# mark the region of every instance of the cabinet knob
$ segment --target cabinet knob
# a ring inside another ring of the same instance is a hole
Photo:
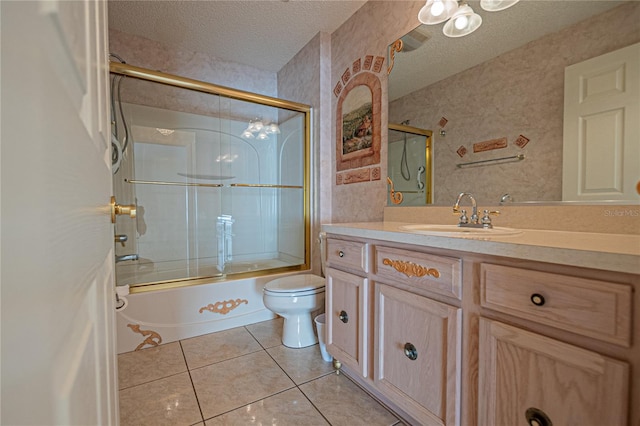
[[[341,312],[340,310],[339,318],[342,322],[346,324],[349,320],[348,315],[343,309]]]
[[[344,253],[341,249],[338,253],[338,256],[342,258],[342,256],[343,258],[345,254]]]
[[[541,294],[535,293],[531,295],[530,299],[533,304],[537,306],[543,306],[545,303],[545,298]]]
[[[418,356],[417,352],[417,348],[411,343],[407,342],[404,346],[404,352],[405,356],[411,360],[416,360]]]
[[[553,425],[551,421],[547,415],[543,411],[535,407],[531,407],[526,410],[525,415],[527,421],[530,426],[551,426]]]

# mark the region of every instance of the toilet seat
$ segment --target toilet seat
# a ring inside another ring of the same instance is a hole
[[[302,274],[275,279],[269,282],[265,285],[264,290],[265,294],[278,297],[286,297],[295,296],[299,297],[309,295],[317,294],[325,291],[325,279],[319,276],[308,274]]]

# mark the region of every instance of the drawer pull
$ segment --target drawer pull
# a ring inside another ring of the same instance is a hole
[[[391,266],[399,272],[403,273],[408,277],[422,277],[428,275],[430,275],[436,278],[440,278],[440,274],[438,270],[434,268],[429,268],[418,265],[411,262],[396,260],[392,260],[384,257],[383,262],[384,265]]]
[[[533,294],[532,294],[530,299],[533,304],[537,306],[543,306],[545,303],[545,298],[541,294],[535,293]]]
[[[338,256],[342,258],[342,256],[343,258],[345,254],[344,253],[341,249],[338,253]]]
[[[407,342],[404,346],[404,352],[405,356],[411,360],[416,360],[418,356],[417,352],[417,348],[411,343]]]
[[[349,320],[348,315],[344,310],[342,310],[339,315],[339,319],[344,323],[348,323]]]
[[[553,425],[551,421],[547,415],[543,411],[533,407],[531,407],[526,410],[525,415],[527,421],[530,426],[551,426]]]

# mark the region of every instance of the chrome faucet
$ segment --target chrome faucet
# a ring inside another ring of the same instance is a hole
[[[494,211],[484,210],[482,219],[479,218],[478,213],[477,204],[475,199],[472,194],[464,192],[459,194],[453,207],[454,214],[460,214],[458,226],[461,227],[484,228],[492,228],[492,226],[490,215],[498,215],[500,211]],[[465,196],[470,199],[472,206],[472,213],[470,218],[467,217],[466,210],[460,210],[460,203]]]
[[[140,259],[138,254],[127,254],[129,255],[116,256],[115,258],[115,262],[118,263],[123,261],[127,261],[131,260],[132,261]]]
[[[460,219],[459,226],[478,224],[477,204],[475,199],[472,194],[463,192],[458,195],[456,202],[453,207],[453,212],[457,214],[457,213],[461,213]],[[460,203],[464,197],[469,198],[472,204],[472,214],[470,220],[466,217],[466,210],[460,210]]]
[[[513,198],[509,193],[506,193],[502,195],[500,199],[500,205],[502,205],[507,202],[512,202],[514,201]]]

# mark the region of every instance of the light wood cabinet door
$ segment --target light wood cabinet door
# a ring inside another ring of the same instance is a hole
[[[390,399],[418,421],[422,425],[459,425],[460,379],[461,309],[445,304],[392,287],[376,283],[375,292],[376,300],[375,383]]]
[[[479,426],[545,425],[614,426],[627,424],[629,376],[629,364],[581,348],[495,321],[480,319],[479,383]]]
[[[367,296],[368,288],[368,279],[330,268],[326,268],[326,310],[327,348],[329,353],[336,359],[360,373],[364,377],[369,377],[368,368],[367,349],[369,345],[367,323],[369,317]]]

